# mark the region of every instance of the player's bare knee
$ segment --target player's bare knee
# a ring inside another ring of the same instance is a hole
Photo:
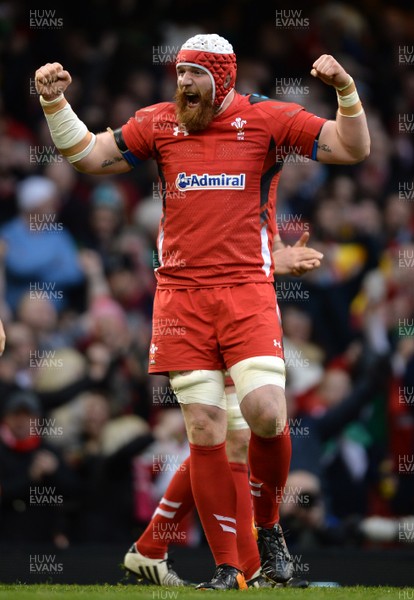
[[[210,419],[207,415],[199,415],[191,419],[186,419],[188,436],[192,443],[203,445],[207,444],[212,441],[215,436],[215,428],[216,424],[215,420]]]
[[[261,437],[274,437],[283,433],[286,425],[286,418],[280,417],[276,417],[274,411],[269,411],[263,413],[256,418],[251,424],[251,428],[253,432],[257,435]]]
[[[190,442],[197,445],[215,445],[224,442],[226,435],[226,428],[227,424],[225,411],[217,407],[209,406],[198,404],[182,404],[181,406],[183,413],[188,437]]]
[[[274,356],[258,356],[243,360],[230,367],[229,371],[236,388],[242,414],[253,432],[262,437],[271,437],[280,434],[284,429],[286,422],[286,402],[284,394],[285,382],[285,365],[282,358]]]
[[[222,371],[206,370],[195,370],[182,372],[175,371],[170,373],[171,386],[181,406],[186,424],[187,434],[191,443],[199,445],[213,445],[224,442],[226,433],[226,404],[224,398],[224,377]]]
[[[284,431],[287,421],[286,404],[283,394],[260,396],[260,389],[246,396],[241,405],[242,412],[252,431],[257,435],[264,437],[273,437],[280,434]]]

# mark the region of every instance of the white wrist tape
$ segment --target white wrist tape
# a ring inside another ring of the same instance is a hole
[[[351,76],[349,83],[345,86],[340,88],[336,88],[337,98],[338,103],[339,107],[339,114],[344,117],[348,117],[353,118],[358,117],[363,114],[364,111],[357,91],[355,87],[354,81]],[[348,88],[350,88],[353,90],[348,94],[342,95],[338,92],[342,92]]]
[[[342,91],[344,90],[351,85],[354,81],[351,75],[348,83],[344,86],[340,88],[336,87],[335,89],[338,91]]]
[[[93,133],[91,133],[91,139],[88,145],[83,150],[76,154],[68,156],[66,156],[68,162],[73,163],[78,161],[87,156],[92,150],[96,142],[96,135]]]
[[[39,97],[40,102],[42,106],[52,106],[56,104],[61,101],[64,97],[64,95],[62,92],[59,96],[54,99],[49,101],[45,100],[43,96],[41,94]]]
[[[341,116],[348,118],[353,118],[361,116],[364,112],[364,110],[362,107],[357,113],[353,114],[343,114],[339,109],[339,114],[341,114]]]
[[[54,112],[48,112],[55,105],[64,100],[63,94],[52,101],[47,101],[40,95],[40,102],[44,109],[45,116],[47,121],[52,139],[57,148],[67,159],[71,163],[80,160],[89,154],[95,145],[96,139],[95,134],[89,132],[87,127],[77,116],[67,101],[63,107]],[[69,153],[71,148],[73,148],[74,154]]]
[[[337,93],[338,105],[344,107],[349,107],[354,105],[358,103],[360,99],[357,91],[356,90],[351,93],[351,94],[343,96],[342,96],[338,94]]]

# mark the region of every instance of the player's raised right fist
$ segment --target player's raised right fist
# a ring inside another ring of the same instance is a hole
[[[35,71],[35,84],[38,94],[43,96],[46,101],[50,101],[56,98],[65,91],[70,84],[72,79],[68,71],[64,70],[62,64],[56,62],[52,63],[47,63]]]

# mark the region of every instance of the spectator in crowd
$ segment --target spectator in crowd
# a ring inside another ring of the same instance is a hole
[[[8,341],[4,356],[9,366],[5,379],[2,383],[11,388],[15,386],[27,389],[29,389],[33,386],[34,378],[34,370],[30,368],[30,357],[36,353],[36,339],[34,333],[28,325],[19,321],[13,321],[7,324],[7,337]]]
[[[292,459],[291,468],[283,495],[281,514],[282,521],[291,534],[291,543],[301,549],[322,545],[354,543],[358,540],[358,524],[370,510],[370,494],[375,486],[375,471],[377,456],[370,446],[375,446],[369,432],[369,422],[378,394],[382,405],[386,405],[390,368],[389,355],[376,353],[371,347],[365,344],[358,356],[359,368],[354,364],[350,372],[336,365],[327,369],[323,379],[316,390],[313,406],[307,410],[295,409],[294,402],[290,404],[291,415]]]
[[[29,391],[17,390],[10,394],[3,405],[0,429],[0,478],[1,500],[0,525],[1,537],[11,542],[48,542],[64,548],[68,542],[68,518],[78,491],[78,480],[74,471],[69,468],[58,453],[44,438],[44,434],[51,433],[45,425],[41,404],[36,395]]]
[[[314,330],[311,316],[299,303],[283,302],[283,292],[289,293],[291,280],[281,279],[276,284],[276,290],[282,295],[281,308],[283,312],[284,334],[284,344],[286,361],[287,387],[290,395],[294,397],[295,404],[300,403],[301,399],[305,402],[307,394],[311,391],[321,382],[324,371],[325,356],[320,346],[313,341]],[[295,292],[298,296],[303,293],[302,288]],[[301,279],[305,280],[306,276]]]
[[[6,299],[12,311],[16,313],[20,301],[27,292],[31,292],[35,297],[49,296],[57,309],[61,311],[68,303],[68,295],[72,288],[82,285],[83,275],[79,262],[76,249],[72,237],[56,220],[58,205],[57,188],[52,181],[42,176],[30,176],[22,181],[18,188],[18,199],[19,215],[2,227],[0,237],[6,243],[5,266],[6,288]]]
[[[148,492],[146,479],[142,482],[139,477],[142,472],[136,462],[146,449],[151,459],[150,467],[152,472],[153,458],[165,448],[165,442],[170,441],[168,448],[172,450],[171,441],[177,436],[184,437],[185,428],[180,412],[175,409],[165,412],[161,419],[151,428],[146,421],[136,415],[120,415],[113,412],[113,403],[105,392],[97,390],[84,396],[83,411],[79,432],[78,447],[74,449],[69,460],[79,473],[82,483],[82,495],[76,521],[73,526],[77,541],[126,542],[130,539],[131,531],[136,532],[146,524],[138,518],[142,512],[135,505],[135,497],[142,503],[144,494]],[[168,483],[164,482],[163,486],[157,491],[162,494]],[[155,501],[150,497],[151,506],[155,509]]]
[[[29,290],[22,297],[16,309],[16,321],[28,326],[31,330],[35,338],[35,344],[38,354],[42,355],[43,352],[48,351],[52,352],[59,348],[66,346],[69,342],[61,328],[58,311],[49,294],[47,293],[37,296],[33,296]]]
[[[114,241],[122,229],[125,224],[126,202],[121,190],[120,186],[113,182],[106,181],[97,185],[92,189],[89,204],[89,213],[88,217],[89,231],[89,235],[84,242],[85,246],[97,252],[102,260],[105,268],[109,257],[112,254]]]

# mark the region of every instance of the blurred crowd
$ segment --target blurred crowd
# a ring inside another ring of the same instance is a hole
[[[44,63],[58,61],[73,75],[67,97],[79,117],[95,132],[121,126],[138,108],[172,98],[175,88],[174,54],[186,39],[197,32],[217,32],[230,40],[238,57],[237,90],[299,103],[322,117],[335,118],[335,92],[309,76],[312,61],[325,52],[334,55],[354,77],[368,117],[372,142],[370,158],[355,166],[327,166],[291,155],[283,167],[278,200],[278,227],[285,244],[293,244],[306,229],[310,231],[310,244],[324,252],[323,266],[302,278],[283,277],[275,283],[283,320],[293,459],[281,517],[289,544],[300,548],[334,544],[398,543],[413,540],[407,521],[414,513],[414,11],[409,2],[314,2],[293,15],[286,2],[258,11],[256,2],[228,0],[211,12],[211,3],[185,1],[156,0],[143,11],[137,2],[96,0],[85,4],[81,13],[61,7],[48,11],[30,9],[22,2],[0,2],[0,315],[7,333],[6,349],[0,360],[0,541],[52,541],[61,548],[75,542],[132,541],[146,525],[172,474],[188,451],[181,414],[165,377],[147,375],[153,294],[155,290],[156,238],[161,202],[154,163],[144,164],[127,175],[99,178],[78,173],[54,149],[34,88],[34,71]],[[196,519],[189,522],[186,543],[198,543]],[[278,27],[274,11],[281,10],[292,25]]]

